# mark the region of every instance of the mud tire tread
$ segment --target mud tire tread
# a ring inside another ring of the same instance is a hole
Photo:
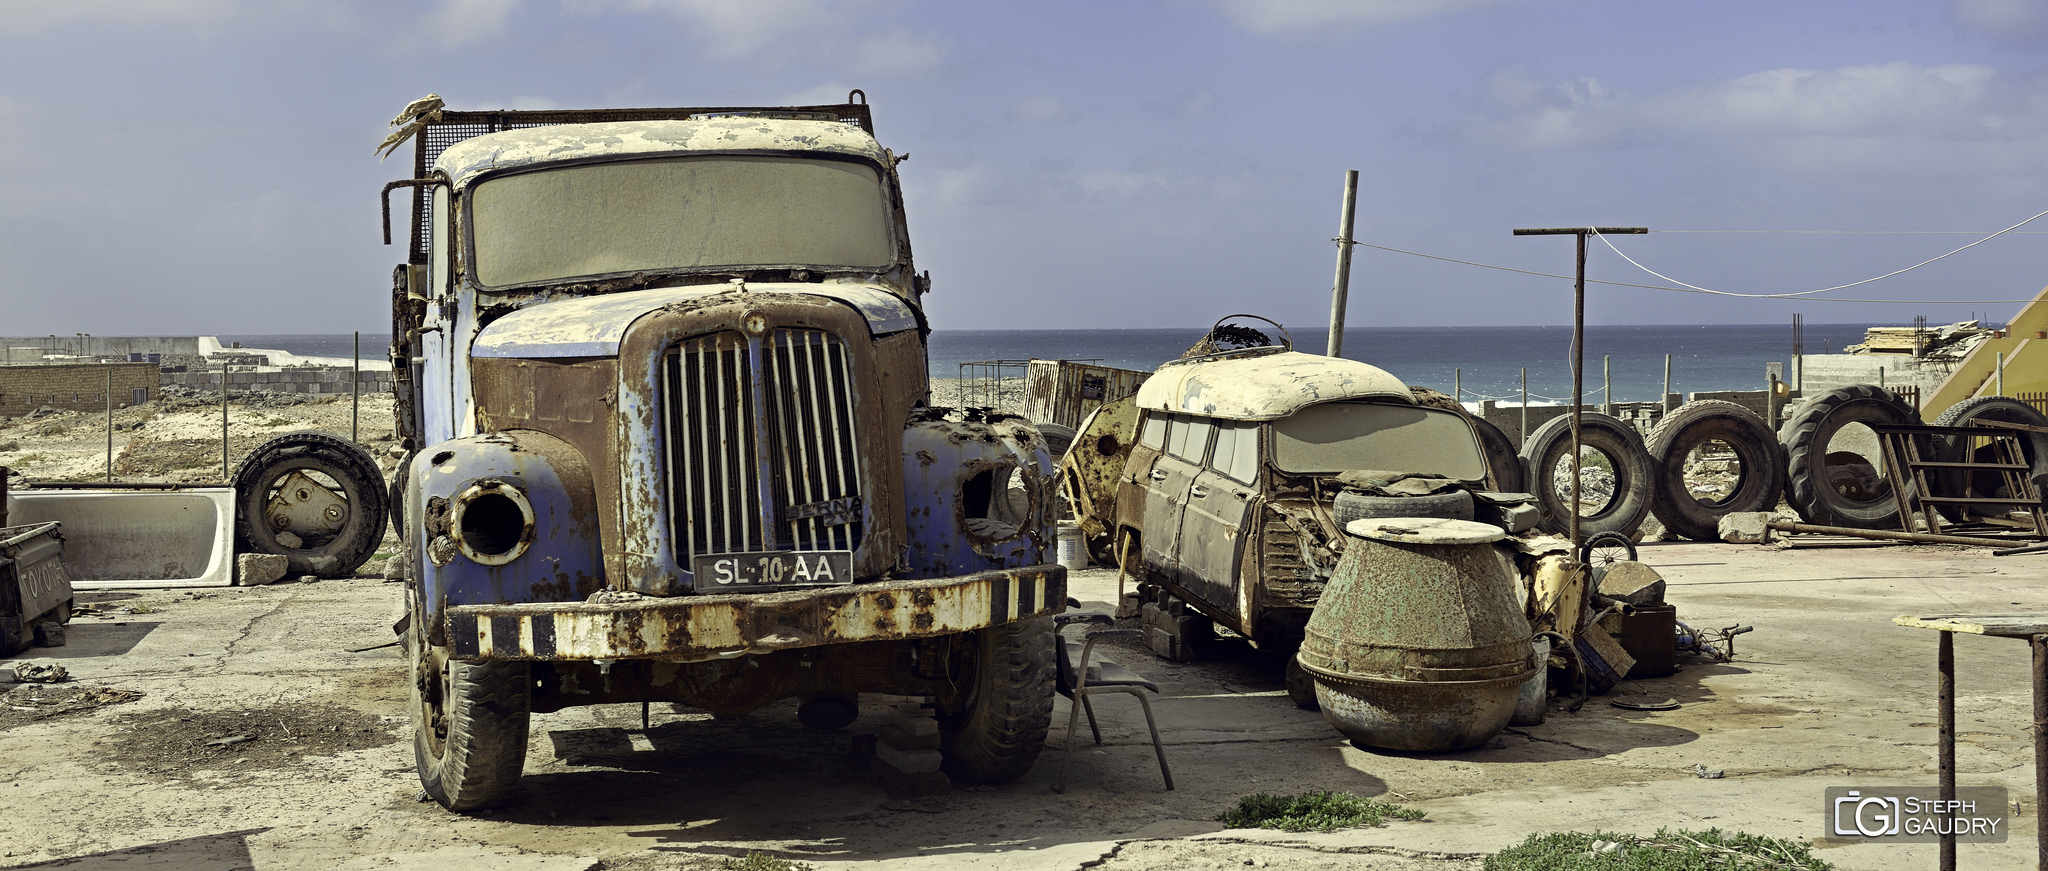
[[[1611,456],[1616,462],[1614,495],[1602,511],[1579,518],[1579,534],[1587,538],[1606,531],[1632,537],[1650,512],[1653,486],[1653,461],[1639,433],[1631,425],[1599,412],[1583,412],[1581,443]],[[1570,417],[1567,413],[1544,423],[1528,436],[1520,455],[1528,474],[1527,486],[1542,513],[1539,529],[1563,536],[1569,528],[1569,515],[1551,477],[1558,463],[1571,451]]]
[[[1698,400],[1679,406],[1657,423],[1648,440],[1654,480],[1651,513],[1672,533],[1694,541],[1719,541],[1719,518],[1735,512],[1761,512],[1773,510],[1785,488],[1786,462],[1784,448],[1761,417],[1736,403],[1720,400]],[[1743,471],[1740,487],[1719,505],[1710,505],[1692,497],[1683,479],[1688,455],[1701,444],[1718,439],[1733,448]]]
[[[1332,505],[1334,516],[1339,526],[1344,526],[1355,520],[1392,517],[1409,517],[1472,520],[1474,516],[1474,500],[1470,492],[1460,489],[1449,492],[1417,496],[1374,496],[1348,491],[1340,492],[1334,497]]]
[[[976,667],[976,685],[966,710],[955,716],[941,718],[943,766],[957,783],[998,784],[1012,781],[1029,771],[1041,753],[1050,727],[1055,689],[1053,619],[1049,616],[1006,623],[980,630],[980,649]]]
[[[235,533],[242,552],[286,555],[290,574],[333,578],[349,576],[370,558],[383,538],[388,515],[389,490],[377,462],[363,448],[339,436],[325,432],[307,431],[280,435],[259,445],[244,458],[231,479],[236,501]],[[293,468],[311,468],[337,478],[350,502],[350,516],[333,540],[317,548],[288,548],[279,543],[263,519],[268,483]]]
[[[419,779],[427,794],[452,812],[489,808],[509,798],[522,773],[529,738],[531,670],[525,662],[466,663],[451,660],[450,699],[444,700],[448,730],[440,757],[435,758],[427,733],[426,710],[414,687],[414,748]],[[421,644],[416,631],[408,634],[410,644]],[[418,663],[417,653],[410,661]]]
[[[1785,499],[1804,521],[1811,524],[1874,529],[1898,527],[1900,521],[1896,499],[1889,494],[1880,499],[1860,504],[1846,501],[1818,481],[1825,469],[1826,442],[1847,423],[1921,424],[1919,411],[1895,393],[1872,385],[1851,385],[1827,392],[1805,402],[1778,434],[1786,457]],[[1823,441],[1816,452],[1815,441]]]

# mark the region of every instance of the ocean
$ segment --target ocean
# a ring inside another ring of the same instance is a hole
[[[1460,380],[1465,400],[1520,400],[1519,371],[1526,366],[1531,403],[1561,402],[1571,394],[1571,328],[1563,327],[1354,327],[1345,330],[1344,355],[1385,369],[1409,384],[1451,393]],[[1587,327],[1585,389],[1588,402],[1601,402],[1603,358],[1612,374],[1614,401],[1656,401],[1661,390],[1666,353],[1672,356],[1673,392],[1763,389],[1767,363],[1790,360],[1791,332],[1788,324],[1595,326]],[[1002,330],[935,330],[930,339],[930,375],[939,378],[960,377],[962,364],[984,361],[1042,359],[1091,360],[1116,368],[1147,370],[1178,356],[1202,336],[1202,328]],[[310,356],[351,357],[350,334],[222,335],[219,341]],[[1862,340],[1866,324],[1806,324],[1803,330],[1806,353],[1835,353]],[[1318,354],[1327,348],[1327,329],[1293,331],[1295,348]],[[382,359],[389,335],[363,333],[361,346],[364,359]]]

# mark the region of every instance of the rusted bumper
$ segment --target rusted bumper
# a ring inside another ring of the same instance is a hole
[[[839,643],[918,638],[956,633],[1063,611],[1066,599],[1066,571],[1055,563],[936,580],[890,581],[776,593],[648,598],[618,603],[541,603],[453,606],[443,612],[454,658],[465,660],[584,660],[650,658],[677,661],[696,661]]]

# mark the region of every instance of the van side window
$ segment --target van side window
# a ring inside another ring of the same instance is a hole
[[[1255,482],[1260,459],[1259,446],[1259,436],[1262,428],[1261,424],[1253,422],[1241,422],[1234,429],[1236,447],[1230,463],[1226,466],[1219,463],[1218,469],[1232,479],[1249,484]]]
[[[1213,420],[1207,418],[1177,415],[1169,439],[1169,452],[1177,457],[1194,462],[1200,462],[1207,451],[1209,434],[1214,428]]]
[[[1236,434],[1238,423],[1219,420],[1216,425],[1217,433],[1215,444],[1209,463],[1210,468],[1221,472],[1229,467],[1235,454],[1237,443]]]
[[[1163,450],[1165,445],[1168,423],[1167,416],[1162,414],[1147,414],[1140,438],[1141,443],[1156,450]]]

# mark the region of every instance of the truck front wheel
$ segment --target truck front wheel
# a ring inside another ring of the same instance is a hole
[[[1053,618],[1042,617],[1004,624],[981,630],[974,681],[963,710],[955,715],[941,716],[942,751],[947,772],[957,781],[976,784],[1004,783],[1020,777],[1032,767],[1043,748],[1050,722],[1055,684],[1053,672]]]
[[[447,648],[428,646],[418,628],[420,621],[416,614],[406,638],[414,667],[413,710],[415,756],[419,778],[427,794],[452,812],[486,808],[506,799],[522,773],[529,732],[531,675],[527,662],[470,663],[449,659]]]

